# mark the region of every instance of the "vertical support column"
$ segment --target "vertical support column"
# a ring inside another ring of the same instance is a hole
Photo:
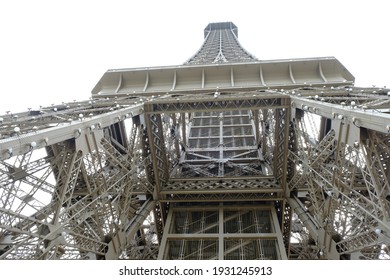
[[[270,132],[270,125],[268,122],[268,109],[262,109],[263,120],[262,121],[263,126],[262,129],[263,133],[262,138],[262,155],[265,156],[267,152],[267,137]],[[260,142],[260,139],[259,140]]]
[[[172,210],[170,210],[167,218],[166,225],[164,228],[164,232],[162,237],[158,255],[158,260],[163,260],[165,257],[166,256],[168,247],[167,246],[168,236],[171,226],[173,219],[173,215],[174,211]]]
[[[224,175],[224,148],[223,129],[223,112],[222,112],[220,113],[219,114],[219,136],[219,164],[218,175],[219,177],[223,177]]]
[[[180,148],[179,141],[177,133],[177,125],[178,127],[176,115],[174,112],[172,115],[171,113],[172,122],[173,120],[173,125],[174,129],[172,137],[174,137],[174,142],[176,154],[177,158],[180,159]]]
[[[256,144],[260,144],[260,137],[259,120],[259,111],[255,109],[256,110],[252,110],[252,115],[255,128],[255,134],[256,140]]]
[[[277,245],[278,251],[279,255],[280,253],[279,259],[285,260],[287,259],[287,255],[285,250],[281,249],[286,247],[284,247],[284,246],[282,233],[279,226],[278,226],[279,224],[275,208],[271,208],[271,215],[272,223],[270,223],[274,225],[275,234],[276,232],[278,247]]]
[[[288,149],[289,122],[290,120],[290,110],[286,99],[281,99],[280,101],[282,106],[286,106],[284,108],[276,109],[275,114],[275,136],[274,161],[273,165],[275,177],[278,180],[285,191],[285,196],[286,194],[287,186],[286,181],[287,175],[285,171],[287,168],[287,156],[286,156]]]
[[[185,119],[186,121],[185,114],[186,113],[181,113],[181,117],[182,131],[182,135],[183,133],[182,137],[184,145],[185,146],[187,146],[187,139],[186,124],[187,126]]]
[[[161,118],[161,114],[154,114],[152,105],[148,104],[145,104],[145,111],[148,112],[145,117],[146,124],[152,158],[152,163],[153,165],[155,184],[154,196],[156,200],[160,193],[161,187],[166,184],[169,175],[168,172],[168,165],[166,151]]]
[[[223,211],[224,211],[223,205],[221,202],[218,210],[219,212],[219,228],[218,247],[218,258],[219,260],[223,260],[224,258],[224,215]]]

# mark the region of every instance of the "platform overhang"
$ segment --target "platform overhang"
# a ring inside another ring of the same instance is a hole
[[[156,95],[170,93],[188,93],[209,92],[218,90],[245,90],[279,88],[297,88],[307,86],[329,86],[350,85],[354,83],[354,76],[334,57],[324,57],[322,58],[314,58],[258,61],[252,62],[197,65],[188,65],[108,70],[92,90],[92,96],[96,98],[122,96]]]

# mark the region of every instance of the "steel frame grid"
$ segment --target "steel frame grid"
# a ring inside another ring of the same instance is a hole
[[[389,134],[390,129],[388,89],[382,88],[354,88],[352,75],[334,58],[315,58],[299,60],[249,62],[140,69],[108,70],[93,92],[93,99],[59,104],[15,114],[10,112],[0,118],[0,176],[1,190],[0,259],[24,259],[39,258],[54,259],[133,258],[152,259],[157,257],[159,242],[167,225],[168,205],[187,202],[211,204],[216,202],[273,203],[289,258],[309,259],[388,259],[390,255],[389,224]],[[247,176],[241,186],[232,178],[223,178],[231,185],[235,184],[236,192],[224,193],[225,183],[212,178],[175,178],[168,172],[176,167],[181,158],[181,145],[186,146],[189,133],[188,122],[194,112],[202,112],[210,108],[218,113],[239,108],[252,111],[256,139],[262,139],[262,155],[268,160],[273,152],[266,147],[277,147],[281,151],[274,161],[275,174],[281,174],[284,188],[272,178],[263,177],[251,178]],[[142,85],[140,89],[131,88],[128,77],[134,74]],[[38,193],[56,198],[48,203],[36,200]],[[123,123],[131,119],[132,123],[128,139]],[[148,120],[147,110],[162,120]],[[265,137],[268,125],[273,126],[272,137]],[[158,84],[160,71],[164,85],[168,84],[167,90]],[[34,215],[27,215],[22,209],[35,209]],[[281,97],[280,108],[271,100]],[[153,166],[155,156],[164,164]],[[159,192],[155,188],[156,180],[161,182]],[[57,226],[52,223],[54,215],[58,217]],[[288,140],[282,148],[283,134]],[[150,200],[160,194],[159,201]],[[264,192],[252,192],[261,187]],[[265,109],[270,104],[274,109]],[[183,182],[189,186],[184,190]],[[289,110],[284,116],[283,109]],[[197,192],[198,187],[205,190]]]
[[[195,113],[205,112],[212,113],[231,112],[232,109],[237,110],[247,110],[250,112],[261,110],[265,110],[281,116],[274,123],[276,135],[276,147],[273,151],[273,157],[277,159],[273,167],[278,169],[277,174],[279,180],[285,181],[282,171],[283,167],[287,162],[283,155],[287,148],[288,139],[287,135],[289,119],[290,115],[289,110],[289,96],[281,94],[256,92],[229,94],[221,93],[216,100],[213,96],[208,95],[195,97],[189,96],[171,97],[167,96],[160,100],[156,99],[145,103],[145,115],[146,123],[150,123],[149,130],[149,135],[152,145],[152,154],[166,155],[166,150],[169,149],[178,153],[176,145],[173,149],[166,142],[167,134],[163,128],[162,123],[162,119],[179,113],[191,115],[191,119]],[[254,177],[255,181],[245,183],[246,176],[241,177],[243,184],[240,183],[239,176],[232,177],[235,181],[220,176],[220,182],[215,183],[215,189],[210,185],[206,188],[201,187],[207,180],[202,182],[202,176],[196,181],[198,185],[194,186],[194,181],[191,182],[192,185],[191,190],[186,190],[181,187],[176,190],[174,186],[179,184],[172,184],[170,175],[175,166],[171,165],[177,160],[169,160],[170,165],[164,157],[156,156],[154,162],[155,167],[154,170],[160,175],[156,175],[161,184],[157,185],[157,190],[160,195],[159,199],[165,201],[174,200],[176,194],[181,195],[182,199],[188,194],[209,194],[213,195],[222,192],[233,193],[242,192],[246,185],[251,184],[252,188],[247,191],[254,192],[264,192],[271,193],[268,188],[262,188],[267,185],[273,186],[266,182],[275,175],[269,176],[258,175]],[[206,177],[214,177],[210,172],[202,170],[208,166],[207,163],[195,169]],[[279,190],[284,189],[286,185],[281,185],[273,190],[272,196],[279,193],[278,199],[284,197],[284,193]],[[181,136],[181,142],[186,142],[188,147],[189,133]],[[233,182],[233,186],[241,184],[237,189],[225,187],[223,187]],[[279,125],[283,126],[280,129],[275,127]],[[189,163],[191,161],[184,161],[183,164]],[[191,125],[188,131],[193,131]],[[262,181],[264,177],[265,186]],[[255,135],[259,134],[256,130]],[[182,179],[181,183],[186,182]],[[220,125],[218,129],[222,129]],[[214,195],[214,199],[218,198]],[[254,126],[253,121],[251,126]],[[178,176],[181,177],[180,172]]]
[[[221,203],[218,205],[177,205],[171,208],[168,215],[167,222],[168,226],[165,228],[158,259],[201,259],[218,260],[231,259],[287,259],[275,209],[272,205],[225,205]],[[248,250],[247,246],[251,244],[260,250],[258,251]],[[229,248],[228,242],[238,242],[239,244],[233,248]],[[263,222],[260,223],[259,214],[263,215]],[[264,248],[265,244],[264,242],[268,242],[267,248]],[[239,221],[230,223],[234,219]],[[195,247],[190,244],[195,242]],[[204,245],[207,241],[209,245]],[[268,221],[266,224],[264,218]],[[178,217],[182,217],[179,221]]]

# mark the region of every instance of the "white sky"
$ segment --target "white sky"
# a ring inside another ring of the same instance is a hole
[[[92,89],[107,69],[175,65],[182,64],[199,49],[203,40],[203,30],[209,22],[231,21],[237,25],[240,44],[260,60],[334,56],[355,76],[357,86],[390,86],[390,46],[389,33],[390,21],[387,1],[377,0],[366,1],[332,0],[325,1],[287,0],[199,0],[195,1],[161,0],[136,1],[132,0],[13,0],[0,2],[0,98],[0,116],[8,110],[16,112],[64,101],[89,99]]]

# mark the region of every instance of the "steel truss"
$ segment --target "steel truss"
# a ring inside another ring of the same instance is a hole
[[[166,226],[159,255],[159,259],[181,259],[185,260],[198,259],[202,260],[227,259],[286,259],[286,254],[284,250],[279,251],[280,246],[283,248],[280,230],[279,226],[273,227],[278,224],[274,206],[254,206],[248,207],[229,205],[231,206],[191,206],[183,204],[176,207],[172,207],[167,218],[167,222],[170,226]]]
[[[59,104],[15,114],[10,112],[0,117],[0,259],[303,259],[390,259],[390,199],[389,170],[390,144],[389,90],[382,88],[359,88],[353,86],[353,77],[335,58],[259,62],[238,44],[237,27],[231,23],[209,24],[205,31],[205,42],[200,51],[183,66],[151,69],[108,70],[95,88],[92,99]]]

